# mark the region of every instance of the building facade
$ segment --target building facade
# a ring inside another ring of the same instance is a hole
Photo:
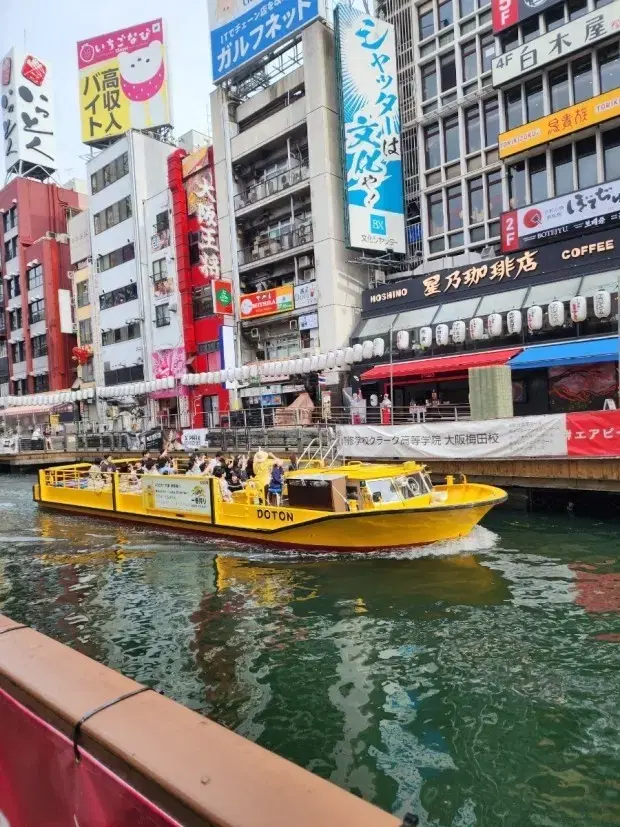
[[[2,253],[3,308],[0,338],[5,344],[0,346],[0,380],[2,395],[18,396],[71,388],[76,374],[71,352],[76,343],[71,308],[70,260],[67,227],[68,220],[85,207],[85,198],[78,190],[17,176],[0,191],[0,249]]]

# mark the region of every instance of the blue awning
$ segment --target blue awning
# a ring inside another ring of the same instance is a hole
[[[509,362],[510,367],[514,370],[544,368],[549,367],[618,361],[618,337],[610,336],[596,339],[582,340],[528,347]]]

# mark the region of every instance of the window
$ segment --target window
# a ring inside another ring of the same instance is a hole
[[[452,0],[445,0],[439,3],[438,9],[439,23],[439,29],[447,27],[453,24],[454,20]]]
[[[448,220],[448,229],[451,230],[461,229],[463,226],[463,210],[462,193],[461,184],[447,188]]]
[[[98,234],[126,220],[132,216],[132,205],[130,196],[127,196],[106,208],[93,216],[94,228],[94,233]]]
[[[456,71],[455,52],[445,54],[440,57],[440,71],[441,91],[445,92],[456,87]]]
[[[501,54],[503,54],[515,48],[519,45],[519,34],[517,26],[513,26],[500,34]]]
[[[592,186],[597,183],[598,176],[597,171],[596,144],[595,136],[579,141],[575,144],[575,149],[577,164],[578,188],[580,189]]]
[[[491,71],[492,65],[492,61],[495,55],[495,43],[493,34],[490,32],[481,37],[482,72],[485,73]]]
[[[4,247],[4,255],[5,261],[11,260],[17,256],[17,235],[11,239],[5,242]]]
[[[525,94],[527,121],[531,122],[545,115],[542,78],[536,78],[525,84]]]
[[[564,10],[563,3],[546,11],[544,15],[545,19],[545,24],[547,31],[552,31],[564,24]]]
[[[483,102],[483,110],[485,133],[485,147],[489,147],[498,143],[499,127],[499,106],[497,98],[487,100]]]
[[[7,286],[8,298],[10,299],[18,297],[21,295],[21,290],[20,279],[19,275],[15,275],[7,280]]]
[[[121,304],[136,300],[138,296],[137,283],[132,283],[100,295],[100,307],[102,310],[117,306]]]
[[[80,345],[85,345],[92,344],[93,342],[92,328],[91,319],[85,319],[78,322],[79,340]]]
[[[81,378],[83,382],[93,382],[95,378],[94,375],[94,365],[92,361],[90,361],[80,367],[81,373]]]
[[[24,361],[26,357],[25,348],[25,343],[22,341],[11,344],[11,357],[13,363],[20,362]]]
[[[34,392],[44,392],[49,391],[49,374],[47,373],[34,376]]]
[[[475,0],[460,0],[459,7],[460,5],[460,16],[463,17],[467,16],[475,11]]]
[[[83,307],[89,304],[89,289],[88,280],[83,281],[78,283],[76,289],[76,301],[78,307]]]
[[[441,165],[441,154],[439,138],[439,123],[434,123],[424,128],[424,135],[425,157],[426,169],[430,169]]]
[[[604,180],[611,180],[620,177],[620,129],[617,128],[603,133],[604,171]]]
[[[422,99],[427,100],[437,96],[437,77],[435,61],[432,62],[423,66],[421,70],[422,94]]]
[[[27,273],[27,277],[28,291],[42,286],[43,282],[43,269],[41,264],[35,266],[28,269]]]
[[[126,341],[140,337],[140,323],[136,322],[137,323],[128,324],[116,329],[106,330],[102,332],[102,345],[110,345]]]
[[[465,110],[466,151],[468,153],[481,150],[480,117],[479,108],[477,105]]]
[[[538,15],[525,21],[522,25],[522,30],[523,42],[525,43],[529,42],[539,36],[539,24]]]
[[[200,236],[198,232],[193,232],[189,234],[189,255],[190,265],[193,266],[198,265],[200,261]]]
[[[503,200],[501,176],[501,170],[496,171],[488,174],[487,179],[488,200],[489,218],[494,219],[499,218],[503,210]]]
[[[522,125],[523,121],[521,87],[518,86],[505,91],[505,107],[506,129],[510,130]]]
[[[582,16],[586,14],[588,10],[587,0],[568,0],[568,16],[570,21],[577,19]]]
[[[604,93],[620,86],[620,44],[617,42],[611,45],[606,46],[598,50],[598,54],[600,81],[600,92]]]
[[[29,320],[30,324],[34,324],[45,320],[44,304],[44,300],[40,299],[29,304],[28,312]]]
[[[22,308],[18,308],[9,312],[9,323],[11,331],[15,331],[22,328],[23,324],[22,317]]]
[[[557,196],[572,192],[574,188],[573,181],[572,147],[567,146],[553,151],[552,155],[555,195]]]
[[[96,172],[91,175],[91,188],[92,194],[96,194],[116,181],[128,174],[128,153],[126,152]]]
[[[476,39],[463,44],[461,48],[463,77],[464,81],[472,80],[477,77],[478,72],[477,65],[477,50]]]
[[[444,222],[444,215],[442,191],[439,191],[427,196],[429,223],[429,234],[432,236],[444,232],[445,227]]]
[[[434,34],[435,29],[433,3],[429,3],[419,8],[418,12],[420,40],[422,40]]]
[[[576,61],[572,65],[574,103],[578,103],[592,97],[593,93],[592,64],[591,57],[588,56]]]
[[[196,349],[198,354],[204,354],[215,353],[219,351],[219,340],[213,340],[209,341],[198,343]]]
[[[134,365],[127,367],[114,370],[108,370],[104,372],[104,384],[107,386],[113,386],[134,381],[142,381],[144,378],[144,370],[143,365]]]
[[[545,153],[529,159],[531,202],[537,202],[546,200],[548,196],[546,160]]]
[[[157,282],[163,280],[167,278],[167,263],[165,258],[161,258],[152,262],[152,273],[153,281]]]
[[[512,209],[526,205],[525,167],[524,162],[520,162],[508,168],[508,176],[509,190],[510,206]]]
[[[203,318],[214,314],[214,310],[212,296],[212,291],[210,285],[205,287],[199,288],[193,291],[193,313],[194,319]]]
[[[125,262],[133,260],[135,256],[134,245],[132,242],[107,254],[98,257],[98,268],[99,272],[104,272]]]
[[[7,233],[13,229],[17,227],[17,206],[13,205],[3,216],[3,222],[4,232]]]
[[[170,325],[170,317],[169,304],[166,303],[155,306],[156,316],[156,327],[161,327]]]
[[[25,395],[27,392],[27,381],[25,378],[23,379],[16,380],[11,383],[13,390],[13,395]]]
[[[468,200],[470,224],[476,224],[484,221],[484,201],[483,180],[481,176],[468,181]]]
[[[444,141],[445,161],[450,162],[460,157],[459,124],[458,115],[445,119],[444,124]]]
[[[551,109],[553,113],[569,106],[570,102],[568,79],[568,69],[565,67],[549,72],[549,83],[551,98]]]
[[[44,335],[39,335],[31,338],[31,342],[32,352],[33,358],[37,358],[47,356],[48,352],[47,343],[47,337]]]
[[[168,210],[161,212],[156,215],[156,232],[159,233],[169,229],[169,215]]]

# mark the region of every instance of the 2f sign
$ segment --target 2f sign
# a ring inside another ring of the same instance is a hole
[[[492,10],[493,20],[493,27],[494,31],[498,32],[518,22],[519,18],[519,0],[493,0]]]
[[[502,214],[501,219],[501,242],[502,252],[511,252],[519,249],[518,226],[517,213],[515,211]]]

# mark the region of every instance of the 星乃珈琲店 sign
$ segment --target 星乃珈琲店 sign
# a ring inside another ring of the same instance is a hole
[[[365,291],[363,295],[363,310],[375,313],[388,312],[397,312],[402,309],[482,295],[488,292],[498,292],[571,277],[576,272],[581,275],[613,269],[619,266],[620,250],[620,228],[615,228],[607,231],[594,233],[585,238],[561,243],[544,244],[534,249],[529,249],[456,268],[448,268],[406,279],[393,285]]]
[[[569,107],[499,135],[499,158],[506,158],[616,117],[620,115],[620,87],[611,91]]]

